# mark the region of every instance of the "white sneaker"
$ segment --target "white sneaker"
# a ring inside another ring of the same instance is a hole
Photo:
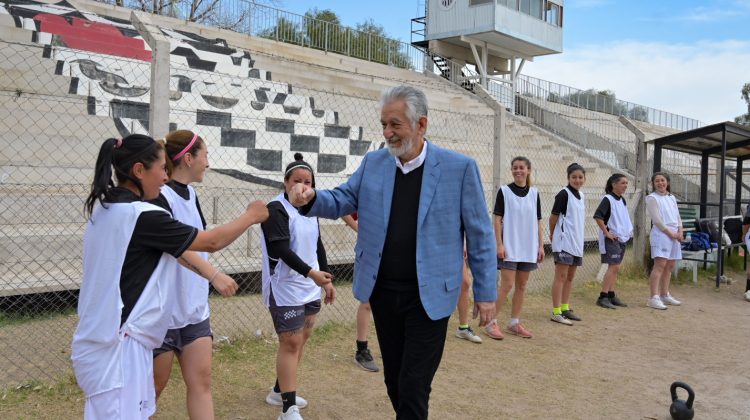
[[[279,406],[283,406],[283,402],[282,400],[281,393],[275,393],[273,387],[266,397],[266,402],[271,405]],[[296,396],[296,402],[295,400],[296,406],[300,409],[305,408],[309,403],[303,398],[299,396]]]
[[[572,321],[571,321],[560,314],[554,314],[554,312],[550,320],[552,321],[566,325],[571,326],[573,325]]]
[[[681,301],[680,301],[676,299],[669,293],[665,296],[661,296],[660,298],[662,302],[666,305],[670,305],[677,306],[681,305]]]
[[[282,413],[278,416],[277,420],[303,420],[303,418],[300,414],[298,406],[294,405],[288,409],[286,413]]]
[[[746,301],[750,301],[750,290],[749,290],[744,293],[744,297]]]
[[[460,329],[460,328],[456,330],[455,335],[456,337],[467,340],[474,343],[482,343],[482,338],[475,334],[473,330],[470,327],[464,330]]]
[[[666,310],[667,306],[662,303],[662,299],[658,296],[654,296],[648,300],[647,306],[654,309],[662,310]]]

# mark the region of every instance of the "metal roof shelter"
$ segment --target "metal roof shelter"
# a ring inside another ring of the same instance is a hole
[[[699,204],[701,218],[706,217],[706,209],[710,206],[718,206],[720,225],[723,230],[724,210],[724,204],[726,193],[726,177],[725,164],[727,159],[736,161],[735,200],[735,214],[741,214],[741,198],[743,179],[743,164],[745,160],[750,160],[750,127],[727,121],[722,123],[715,124],[658,138],[650,141],[654,145],[653,158],[653,172],[661,171],[662,150],[669,150],[701,156],[700,195],[700,202],[696,203],[686,202],[682,204]],[[708,202],[708,180],[709,158],[715,158],[720,159],[719,195],[719,203]],[[723,270],[723,262],[722,241],[718,241],[716,285],[718,288]]]

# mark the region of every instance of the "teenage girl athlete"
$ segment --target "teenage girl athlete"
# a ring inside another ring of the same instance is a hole
[[[620,267],[628,240],[632,237],[633,226],[626,205],[623,195],[627,191],[628,181],[626,176],[617,172],[609,177],[606,184],[604,197],[594,214],[594,218],[600,230],[598,238],[602,264],[609,264],[604,277],[600,294],[596,304],[604,308],[615,309],[619,306],[626,307],[627,305],[616,296],[614,289]]]
[[[585,169],[576,162],[567,167],[567,173],[568,185],[556,195],[549,221],[550,238],[555,266],[555,274],[552,291],[553,310],[551,320],[566,325],[572,325],[572,321],[581,321],[580,317],[570,308],[570,298],[573,286],[573,281],[577,268],[582,266],[583,258],[585,218],[585,199],[581,189],[585,182]]]
[[[750,251],[750,204],[749,204],[744,215],[742,225],[742,231],[743,239],[746,245],[746,249]],[[750,267],[748,267],[746,275],[746,289],[744,295],[745,301],[750,301]]]
[[[648,307],[661,310],[667,309],[667,305],[681,305],[680,301],[671,296],[669,289],[672,271],[676,262],[682,258],[681,247],[681,242],[684,238],[682,223],[677,205],[676,199],[671,193],[669,176],[661,172],[652,174],[651,181],[654,191],[645,198],[647,210],[652,222],[652,226],[650,235],[651,255],[653,262],[653,267],[650,276],[650,288],[651,296],[647,303]]]
[[[202,231],[173,219],[165,209],[143,201],[156,199],[166,179],[164,146],[145,135],[131,135],[123,139],[110,138],[103,143],[98,155],[91,190],[84,206],[89,218],[83,241],[83,275],[78,304],[79,322],[72,341],[72,360],[76,378],[86,397],[84,415],[85,419],[148,419],[155,411],[155,396],[153,374],[153,349],[160,346],[170,325],[174,302],[174,273],[178,262],[205,277],[223,296],[231,296],[237,291],[237,284],[228,276],[212,268],[209,263],[192,251],[217,251],[228,245],[253,224],[261,222],[267,218],[267,210],[262,202],[253,202],[238,219],[209,231]],[[118,185],[112,183],[113,171]]]
[[[541,220],[541,206],[538,190],[532,186],[530,177],[531,163],[526,157],[518,156],[511,161],[511,170],[514,182],[500,188],[497,194],[494,210],[494,226],[497,245],[498,265],[501,270],[501,283],[495,310],[500,313],[510,291],[516,286],[512,300],[511,319],[505,331],[524,338],[532,338],[533,334],[520,323],[520,319],[526,286],[531,271],[535,270],[544,257]],[[485,327],[486,334],[494,339],[500,340],[504,338],[495,320]]]
[[[212,331],[209,318],[208,283],[193,272],[183,267],[178,267],[173,284],[175,295],[184,298],[176,302],[172,315],[173,322],[161,346],[154,350],[154,377],[157,400],[167,384],[171,373],[175,353],[186,385],[188,414],[191,419],[212,419],[214,414],[211,390]],[[198,134],[187,130],[178,130],[170,133],[165,137],[166,166],[170,181],[162,187],[160,196],[154,203],[170,211],[173,218],[202,231],[207,227],[195,190],[189,185],[194,182],[202,182],[208,165],[208,152],[206,143]],[[207,253],[199,253],[203,259],[207,259]]]
[[[369,302],[360,302],[356,314],[356,345],[357,349],[355,353],[355,363],[364,370],[371,372],[379,372],[379,367],[375,362],[371,352],[368,346],[368,338],[371,316],[371,308]],[[356,212],[351,215],[346,215],[341,218],[345,223],[348,226],[356,232],[358,232],[358,227],[357,214]]]
[[[268,404],[283,406],[279,419],[301,419],[299,410],[307,406],[307,401],[296,395],[297,383],[297,370],[303,354],[304,346],[311,335],[316,317],[321,308],[321,286],[325,293],[325,304],[334,303],[335,289],[332,283],[332,276],[328,271],[325,251],[320,235],[318,218],[302,216],[288,200],[288,193],[295,184],[302,183],[311,187],[315,186],[313,168],[302,159],[301,153],[295,153],[295,160],[287,166],[284,176],[284,192],[268,203],[269,219],[262,224],[261,243],[263,256],[262,271],[262,286],[264,302],[269,309],[279,341],[276,363],[277,378],[276,383],[265,399]]]

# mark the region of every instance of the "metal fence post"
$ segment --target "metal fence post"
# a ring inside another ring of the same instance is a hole
[[[324,40],[324,51],[328,52],[328,48],[329,30],[329,23],[327,22],[325,23]]]
[[[372,34],[370,33],[368,33],[368,61],[371,61],[371,46]]]

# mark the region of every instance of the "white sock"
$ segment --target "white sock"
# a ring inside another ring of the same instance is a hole
[[[513,326],[517,325],[520,321],[519,318],[511,318],[509,324],[509,326]]]
[[[657,295],[653,295],[652,298],[653,299],[659,299],[660,297],[658,294]]]

